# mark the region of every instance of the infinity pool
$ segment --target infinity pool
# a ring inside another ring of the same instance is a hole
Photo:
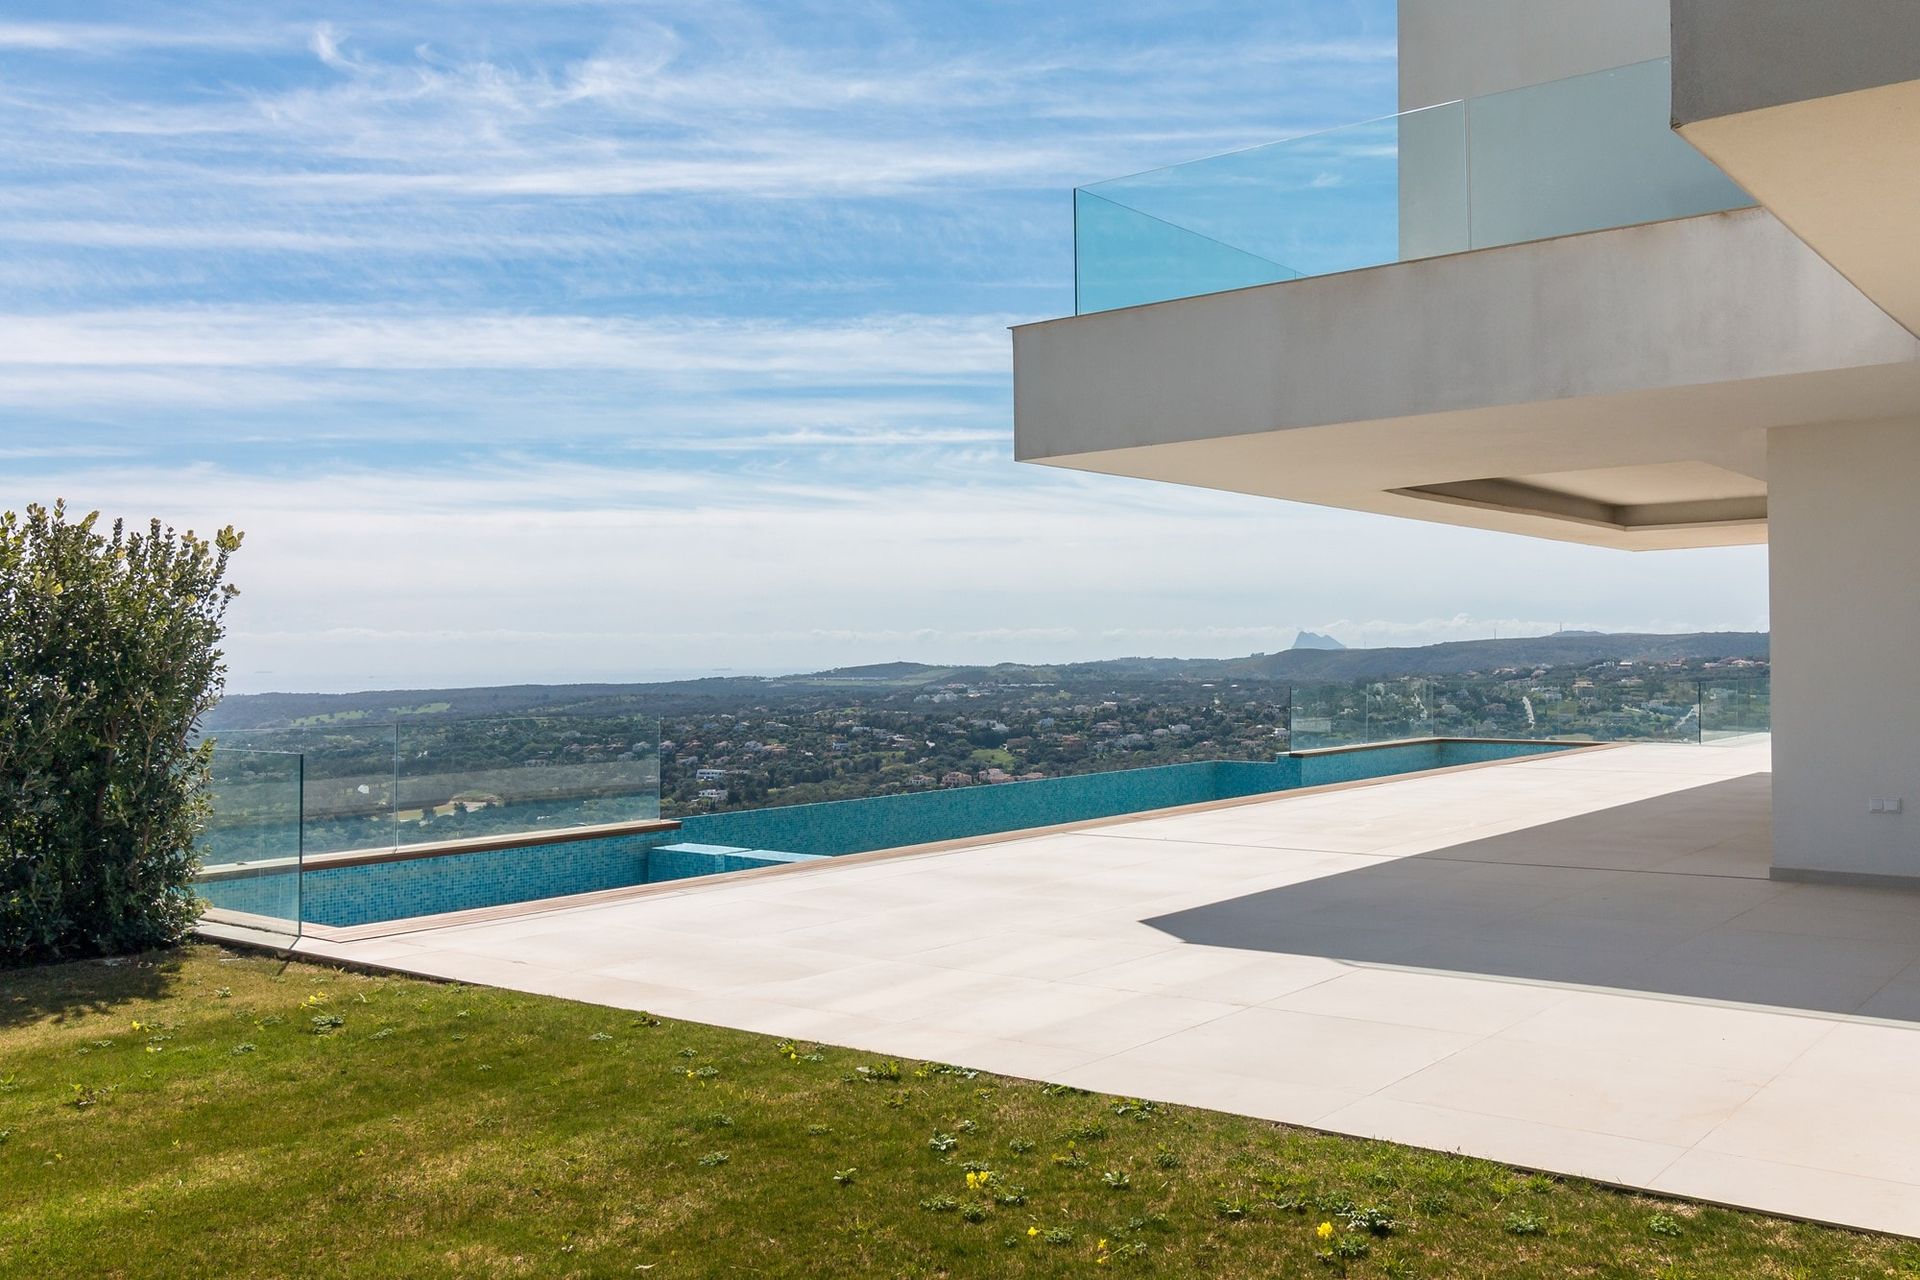
[[[1590,744],[1439,739],[1282,756],[1271,762],[1214,761],[687,817],[677,830],[372,861],[314,859],[299,870],[285,863],[233,864],[205,867],[196,889],[217,910],[283,918],[297,907],[302,922],[344,927],[640,885],[696,878],[828,857],[1107,818],[1145,811],[1541,754]]]

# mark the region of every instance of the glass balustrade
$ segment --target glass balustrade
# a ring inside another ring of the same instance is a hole
[[[1749,206],[1752,198],[1670,129],[1670,59],[1660,59],[1453,102],[1085,186],[1074,192],[1076,313],[1082,314],[1396,262]]]

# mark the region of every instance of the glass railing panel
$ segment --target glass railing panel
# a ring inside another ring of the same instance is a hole
[[[394,810],[396,730],[394,724],[347,721],[286,728],[221,732],[217,738],[221,746],[296,751],[303,755],[305,780],[303,833],[307,855],[392,848],[396,840]]]
[[[1460,101],[1091,185],[1075,192],[1077,305],[1080,313],[1607,228],[1751,206],[1752,199],[1670,129],[1670,60],[1662,59]]]
[[[1100,183],[1075,192],[1077,303],[1081,313],[1344,270],[1468,248],[1464,110],[1457,102]]]
[[[1303,750],[1427,737],[1545,739],[1600,741],[1695,741],[1701,730],[1696,692],[1691,678],[1639,673],[1609,679],[1574,673],[1549,673],[1541,676],[1406,678],[1380,682],[1299,686],[1293,691],[1292,749]]]
[[[660,770],[658,722],[643,715],[403,720],[398,726],[396,827],[401,845],[658,818]]]
[[[302,757],[296,752],[221,748],[211,751],[207,814],[194,842],[200,867],[195,891],[222,918],[238,921],[251,928],[296,935],[301,917]]]
[[[1770,733],[1770,677],[1758,676],[1720,678],[1701,680],[1699,689],[1700,742],[1722,744],[1752,740]]]
[[[1382,742],[1431,736],[1433,732],[1430,699],[1430,682],[1423,677],[1372,683],[1366,687],[1367,721],[1364,729],[1366,742]]]
[[[1450,736],[1607,741],[1693,741],[1697,734],[1696,703],[1689,679],[1636,673],[1612,681],[1578,673],[1550,673],[1536,678],[1449,681],[1435,694],[1437,732]]]
[[[1359,744],[1367,740],[1369,702],[1364,686],[1345,684],[1294,685],[1289,708],[1289,750],[1304,751]]]
[[[1484,96],[1468,101],[1472,243],[1477,249],[1747,206],[1754,201],[1671,129],[1670,61],[1661,59]]]
[[[1075,282],[1077,315],[1297,278],[1299,272],[1083,190],[1075,192]]]

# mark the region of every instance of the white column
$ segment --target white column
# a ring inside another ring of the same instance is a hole
[[[1920,888],[1920,420],[1779,428],[1769,433],[1769,527],[1771,583],[1774,867],[1778,877],[1870,883],[1905,878]],[[1873,812],[1875,802],[1899,802],[1899,812]]]

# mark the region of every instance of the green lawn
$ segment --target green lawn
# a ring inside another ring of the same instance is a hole
[[[367,976],[201,947],[141,960],[0,972],[0,1276],[355,1276],[970,1277],[1082,1275],[1106,1270],[1160,1276],[1814,1277],[1920,1275],[1920,1249],[1907,1243],[1620,1193],[1459,1158],[906,1062],[493,990]]]

